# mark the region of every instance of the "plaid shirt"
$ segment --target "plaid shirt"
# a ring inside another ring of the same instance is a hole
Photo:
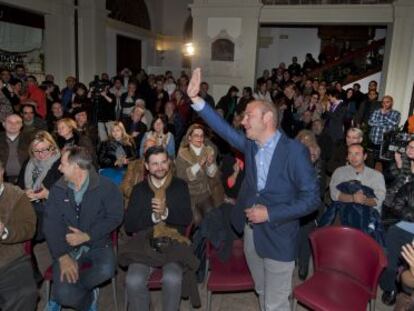
[[[371,127],[369,137],[372,143],[376,145],[380,145],[383,141],[383,134],[389,131],[397,128],[400,122],[401,117],[400,112],[396,111],[397,110],[392,110],[386,113],[385,114],[381,113],[381,108],[373,112],[370,117],[368,123]]]

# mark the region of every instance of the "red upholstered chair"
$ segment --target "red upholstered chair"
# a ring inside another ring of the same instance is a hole
[[[46,290],[46,299],[48,300],[50,299],[50,295],[51,283],[53,279],[53,267],[51,264],[46,270],[44,273],[43,277],[45,282]],[[115,307],[115,311],[118,311],[117,289],[116,284],[117,283],[116,278],[117,274],[115,270],[115,275],[112,277],[111,282],[114,303]],[[111,239],[113,247],[115,253],[115,257],[117,257],[118,249],[118,234],[117,230],[114,230],[111,234]],[[90,268],[91,266],[90,264],[86,264],[80,267],[80,271],[85,270]]]
[[[207,255],[209,264],[210,272],[207,283],[207,310],[211,311],[211,300],[213,292],[235,292],[253,290],[254,288],[254,282],[249,271],[244,253],[243,240],[235,240],[233,242],[231,254],[230,258],[225,262],[223,262],[218,258],[216,250],[212,247],[210,243],[207,244]]]
[[[319,229],[310,234],[310,239],[313,251],[314,273],[310,278],[293,290],[295,310],[298,301],[313,310],[322,311],[350,311],[365,311],[369,302],[371,310],[375,310],[375,303],[378,281],[380,274],[387,264],[387,259],[381,247],[371,237],[359,230],[353,228],[333,226]]]

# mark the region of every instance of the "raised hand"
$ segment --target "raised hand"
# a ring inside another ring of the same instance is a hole
[[[201,70],[200,68],[196,68],[193,72],[192,76],[187,89],[187,93],[191,100],[192,99],[197,98],[199,93],[201,80]]]

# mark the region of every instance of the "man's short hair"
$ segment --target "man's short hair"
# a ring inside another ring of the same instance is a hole
[[[19,68],[21,68],[25,70],[25,66],[21,64],[17,64],[14,68],[16,70]]]
[[[382,98],[385,99],[389,99],[393,104],[394,102],[394,100],[392,96],[390,95],[386,95]]]
[[[354,143],[348,146],[348,150],[352,147],[356,146],[361,148],[363,151],[364,156],[366,153],[366,151],[363,145],[359,143]]]
[[[92,167],[92,158],[90,154],[86,148],[84,147],[77,146],[73,146],[66,149],[65,148],[65,153],[68,153],[68,162],[70,163],[74,163],[78,165],[80,169],[85,170],[90,170]]]
[[[7,121],[8,119],[12,117],[17,117],[23,124],[23,120],[21,116],[22,115],[20,115],[16,113],[12,113],[14,114],[7,115],[7,116],[3,122],[3,123]]]
[[[358,128],[354,127],[350,128],[349,128],[347,132],[353,132],[357,134],[358,134],[359,137],[363,138],[363,134],[364,135],[362,130]]]
[[[24,108],[30,107],[29,108],[35,113],[36,113],[36,109],[35,107],[36,103],[34,101],[28,100],[29,101],[25,101],[21,107],[21,112],[23,112]]]
[[[36,82],[37,82],[37,78],[33,75],[29,75],[28,77],[27,75],[27,79],[31,79]]]
[[[88,116],[88,111],[83,105],[82,107],[78,107],[73,109],[72,114],[75,117],[77,114],[85,112]]]
[[[323,120],[319,118],[314,120],[313,119],[312,124],[319,123],[320,123],[322,127],[326,124],[325,123],[324,120]]]
[[[327,95],[330,96],[331,96],[337,99],[340,99],[341,94],[340,93],[337,89],[333,88],[331,88],[327,90]]]
[[[261,105],[261,110],[263,114],[268,113],[266,112],[271,112],[273,116],[273,121],[275,128],[278,128],[279,123],[278,116],[278,110],[274,104],[265,100],[255,100],[248,103],[250,103],[259,102]]]
[[[114,77],[113,78],[113,82],[114,84],[117,80],[118,81],[122,83],[123,83],[123,78],[119,77],[121,76],[116,76]]]
[[[147,163],[149,163],[149,158],[153,155],[161,154],[165,154],[168,158],[168,154],[166,149],[162,146],[153,146],[149,148],[148,148],[144,155],[144,161]]]
[[[135,105],[137,106],[141,106],[140,107],[145,109],[146,107],[146,103],[144,99],[140,98],[139,98],[135,101]]]

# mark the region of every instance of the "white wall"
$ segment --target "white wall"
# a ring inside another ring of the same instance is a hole
[[[145,0],[151,20],[151,30],[153,34],[160,34],[167,42],[168,50],[164,51],[162,55],[157,55],[157,59],[155,63],[148,63],[148,66],[155,66],[161,70],[162,72],[173,69],[173,71],[181,70],[182,62],[182,54],[181,49],[184,43],[183,38],[184,26],[187,19],[190,14],[188,10],[188,6],[193,0]]]
[[[164,0],[162,7],[162,34],[166,35],[183,37],[184,26],[187,19],[190,14],[188,7],[189,4],[192,3],[192,0],[173,0],[175,1],[168,0]]]
[[[316,60],[320,51],[321,41],[318,36],[318,28],[287,28],[283,27],[279,28],[275,28],[261,27],[259,30],[259,37],[258,60],[256,72],[256,76],[261,76],[264,69],[270,69],[278,66],[280,62],[285,62],[287,66],[290,64],[293,56],[297,56],[300,64],[304,62],[306,53],[312,53]]]
[[[378,85],[377,89],[380,90],[381,88],[381,79],[382,75],[381,72],[379,72],[372,75],[368,76],[363,79],[359,80],[343,86],[344,89],[352,88],[353,84],[358,83],[361,85],[361,92],[366,93],[368,92],[368,86],[369,82],[373,80],[377,82],[379,84]]]
[[[141,64],[142,68],[147,69],[147,67],[152,65],[156,65],[155,37],[152,33],[146,30],[108,18],[106,26],[106,40],[107,56],[106,61],[108,74],[112,76],[116,74],[117,51],[117,43],[116,39],[117,35],[121,35],[135,39],[141,40],[141,56],[142,54]]]
[[[142,57],[141,61],[142,67],[148,71],[164,72],[170,70],[177,72],[181,72],[182,59],[181,48],[183,44],[183,35],[184,25],[189,15],[187,8],[191,0],[178,0],[174,1],[166,0],[146,0],[147,7],[151,22],[151,29],[150,31],[111,19],[107,19],[106,34],[107,58],[106,56],[107,72],[111,75],[116,74],[116,61],[117,57],[116,53],[116,36],[121,35],[140,40],[142,44]],[[157,36],[163,40],[169,41],[163,45],[169,48],[161,54],[157,52],[155,48]]]

